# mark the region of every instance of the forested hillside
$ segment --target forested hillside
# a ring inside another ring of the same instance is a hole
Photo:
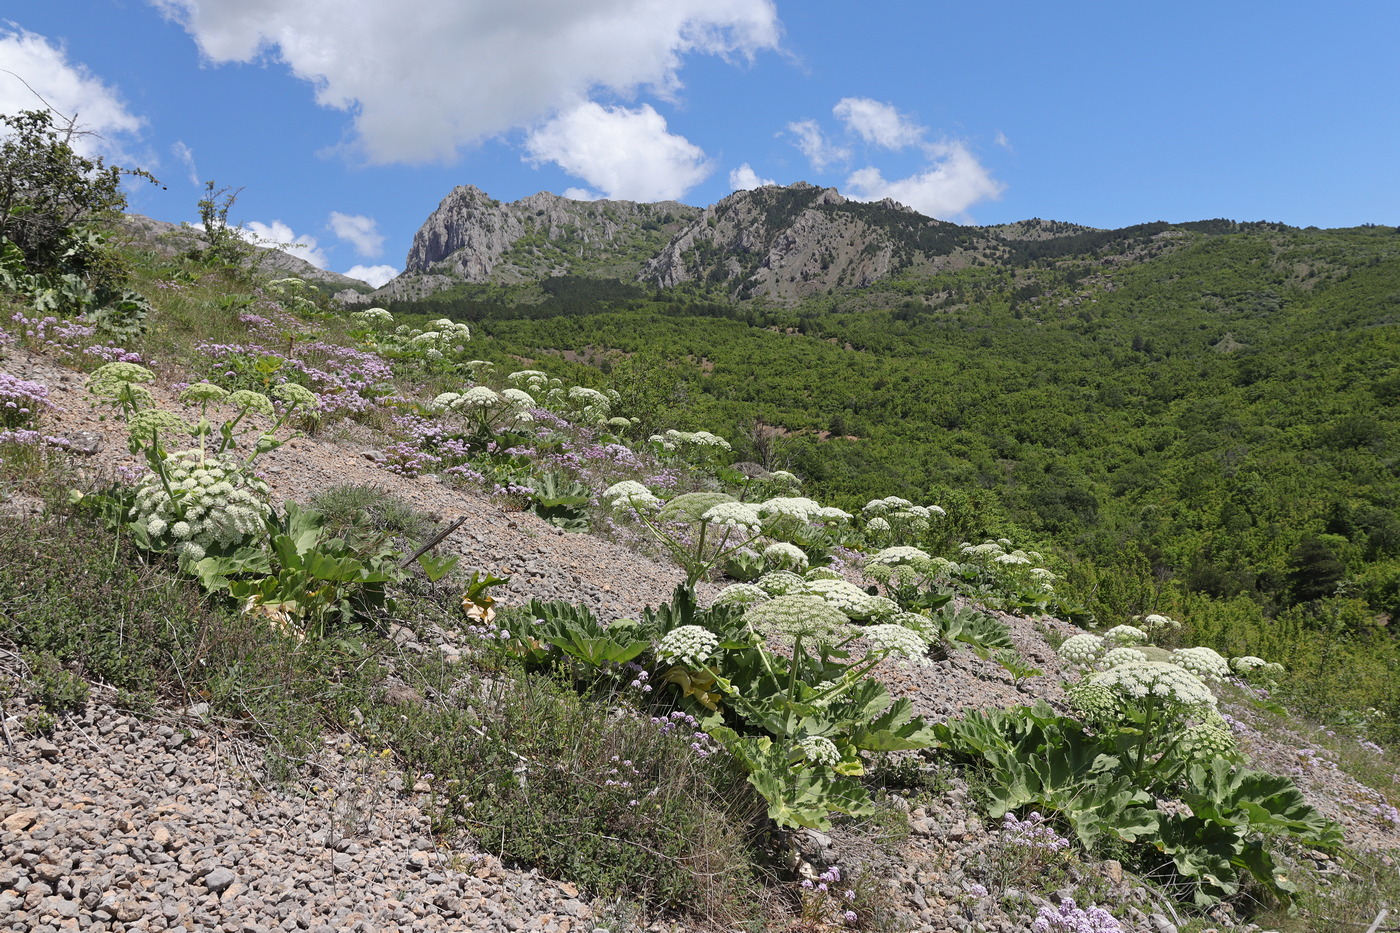
[[[834,500],[857,505],[877,490],[953,506],[968,534],[1007,532],[1057,545],[1090,590],[1106,563],[1139,580],[1127,602],[1100,610],[1140,612],[1169,579],[1181,589],[1223,598],[1243,595],[1270,612],[1337,593],[1360,595],[1374,614],[1400,609],[1400,530],[1394,401],[1399,398],[1400,236],[1389,226],[1327,231],[1214,221],[1172,227],[1165,224],[1017,242],[992,264],[839,292],[791,309],[726,303],[700,290],[645,292],[637,286],[564,278],[523,289],[479,290],[470,298],[391,307],[476,321],[495,354],[519,356],[646,400],[660,428],[686,422],[724,430],[747,457],[784,461]]]

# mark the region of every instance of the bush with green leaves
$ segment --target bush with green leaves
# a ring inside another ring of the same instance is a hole
[[[1162,712],[1194,704],[1161,696],[1132,712],[1141,685],[1151,692],[1161,681],[1131,677],[1132,665],[1124,665],[1121,684],[1104,685],[1116,717],[1090,717],[1085,721],[1059,715],[1041,701],[1032,707],[970,712],[932,727],[939,748],[980,770],[987,790],[989,814],[995,818],[1031,806],[1064,819],[1086,851],[1093,852],[1114,840],[1128,844],[1149,869],[1168,868],[1173,878],[1166,883],[1183,899],[1205,907],[1238,893],[1246,877],[1286,903],[1295,885],[1273,859],[1277,841],[1329,849],[1341,844],[1340,830],[1309,805],[1291,779],[1243,768],[1235,750],[1196,742]],[[1158,800],[1172,801],[1174,806],[1158,807]],[[1194,691],[1186,700],[1201,701]]]
[[[768,803],[768,815],[779,827],[828,827],[834,814],[869,815],[874,807],[859,777],[866,772],[866,760],[887,752],[925,747],[930,740],[926,726],[913,715],[909,700],[896,700],[869,673],[888,657],[923,663],[926,646],[917,633],[893,623],[854,627],[845,613],[817,595],[781,596],[749,606],[698,607],[693,589],[681,583],[669,603],[643,613],[642,619],[603,625],[586,610],[566,604],[533,603],[528,612],[502,615],[486,641],[532,665],[565,671],[579,684],[604,682],[632,689],[637,702],[647,706],[677,704],[742,765],[751,783]],[[791,643],[790,656],[768,649],[765,634],[782,632]],[[867,649],[861,659],[852,662],[846,648],[863,639]]]
[[[139,177],[155,182],[148,172],[106,165],[101,157],[80,156],[73,144],[82,133],[74,121],[60,122],[53,111],[32,110],[0,115],[0,220],[0,285],[25,296],[38,312],[68,317],[84,313],[109,336],[122,339],[141,335],[149,306],[140,294],[125,288],[126,271],[95,225],[119,215],[126,202],[121,185],[124,178]]]

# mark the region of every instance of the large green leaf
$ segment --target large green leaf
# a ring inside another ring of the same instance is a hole
[[[1181,795],[1196,816],[1227,826],[1264,833],[1290,835],[1303,842],[1318,846],[1336,846],[1343,840],[1340,828],[1308,803],[1291,778],[1237,767],[1225,759],[1215,759],[1207,766],[1198,764],[1191,767],[1189,786]]]

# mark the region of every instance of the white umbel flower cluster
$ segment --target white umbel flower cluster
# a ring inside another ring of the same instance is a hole
[[[764,601],[769,599],[769,594],[759,587],[753,584],[743,583],[734,583],[719,592],[711,603],[711,607],[724,606],[745,606]]]
[[[1089,633],[1080,633],[1065,640],[1058,649],[1059,657],[1073,667],[1083,669],[1093,668],[1104,650],[1103,638]]]
[[[803,577],[791,571],[779,570],[766,573],[759,577],[755,585],[771,596],[779,596],[800,590],[806,581]]]
[[[849,622],[845,614],[820,597],[808,595],[783,595],[751,606],[744,614],[744,620],[759,629],[785,638],[814,636],[820,638],[849,634]]]
[[[1117,646],[1128,646],[1141,645],[1147,643],[1149,637],[1141,629],[1128,625],[1117,625],[1104,632],[1102,637],[1106,645]]]
[[[687,625],[676,628],[662,637],[656,648],[658,658],[674,660],[691,667],[701,667],[718,645],[719,639],[715,634],[699,625]]]
[[[688,448],[710,448],[724,450],[731,450],[731,445],[724,439],[706,431],[686,432],[672,429],[667,431],[662,435],[653,435],[648,439],[652,442],[658,444],[664,451],[673,452]]]
[[[136,502],[128,516],[143,526],[154,539],[165,539],[180,557],[199,561],[211,547],[228,548],[264,533],[266,517],[270,514],[268,485],[237,464],[204,457],[197,451],[183,451],[166,458],[166,473],[173,499],[159,475],[153,472],[144,477],[136,490]]]
[[[1129,646],[1123,646],[1108,650],[1097,663],[1097,667],[1106,670],[1128,663],[1146,662],[1148,658],[1143,652]]]
[[[796,545],[784,542],[776,542],[766,547],[762,554],[765,563],[771,566],[787,569],[805,569],[808,565],[808,558],[804,551]]]
[[[732,528],[747,535],[756,535],[761,531],[762,520],[756,507],[752,503],[726,502],[713,506],[701,516],[701,520],[719,528]]]
[[[916,547],[902,546],[894,546],[885,548],[867,558],[865,564],[867,571],[873,566],[881,565],[888,566],[912,566],[918,569],[926,568],[930,561],[930,555],[925,551]]]
[[[849,618],[859,620],[888,617],[898,610],[898,605],[888,598],[872,595],[854,584],[840,579],[807,581],[796,592],[807,595],[819,596],[846,614]]]
[[[800,741],[799,746],[807,760],[817,765],[833,767],[841,762],[842,756],[833,742],[823,736],[808,736]]]
[[[1215,707],[1217,699],[1199,677],[1176,664],[1168,662],[1145,661],[1126,663],[1093,676],[1089,682],[1107,688],[1126,700],[1137,701],[1152,698],[1177,706],[1191,708]]]
[[[595,425],[605,423],[611,415],[613,402],[608,396],[599,391],[585,387],[573,386],[568,389],[566,396],[566,407],[570,420],[576,423]]]
[[[514,386],[534,395],[539,395],[553,388],[562,388],[562,382],[557,379],[552,379],[545,372],[534,370],[519,370],[506,376],[507,380]]]
[[[1220,681],[1228,677],[1230,672],[1229,664],[1224,657],[1208,647],[1176,648],[1172,653],[1172,661],[1206,681]]]
[[[632,480],[625,480],[614,484],[603,491],[600,497],[603,502],[613,509],[628,507],[640,510],[660,504],[661,500],[657,497],[642,483]]]
[[[1232,670],[1238,675],[1246,678],[1254,674],[1261,673],[1267,675],[1282,673],[1284,669],[1282,665],[1275,662],[1269,662],[1255,656],[1241,656],[1230,659],[1229,663]]]
[[[919,666],[929,666],[932,662],[927,659],[927,645],[917,632],[898,624],[879,624],[866,627],[862,630],[865,638],[878,650],[888,652],[889,655],[904,658]]]
[[[359,326],[373,329],[386,328],[393,325],[393,318],[391,313],[383,308],[375,307],[353,312],[349,315],[353,323]]]
[[[788,517],[803,523],[813,521],[822,508],[819,503],[809,498],[792,496],[793,497],[776,497],[766,500],[759,505],[759,514],[765,518]]]

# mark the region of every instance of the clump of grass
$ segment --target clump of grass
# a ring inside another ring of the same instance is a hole
[[[353,533],[373,532],[407,540],[414,540],[425,535],[431,526],[430,520],[407,504],[374,487],[359,485],[347,484],[330,487],[313,498],[312,506],[323,515],[327,532],[333,537],[345,537]]]
[[[517,671],[458,690],[463,700],[453,708],[396,710],[376,725],[413,769],[433,774],[445,792],[438,798],[439,823],[468,830],[483,848],[505,859],[574,881],[594,896],[639,898],[652,907],[676,910],[726,923],[760,919],[753,896],[763,877],[763,854],[755,841],[763,836],[765,807],[727,754],[693,748],[695,727],[628,713],[610,703],[580,695],[571,684]]]

